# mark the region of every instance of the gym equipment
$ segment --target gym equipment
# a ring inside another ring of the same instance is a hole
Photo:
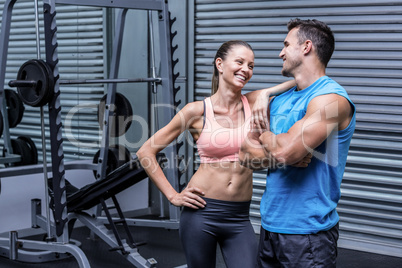
[[[8,118],[9,128],[13,128],[17,126],[21,121],[22,120],[25,108],[23,103],[18,95],[15,91],[7,89],[5,89],[4,92],[5,97],[6,101],[7,110],[8,114]]]
[[[115,92],[115,102],[113,106],[109,108],[112,114],[109,119],[109,131],[111,137],[118,137],[126,133],[131,125],[131,117],[133,116],[133,112],[132,107],[129,101],[125,96],[120,93]],[[106,105],[107,93],[101,99],[98,108],[98,120],[101,130],[103,130],[103,123]]]
[[[137,267],[156,267],[157,262],[154,258],[144,259],[138,252],[139,243],[135,243],[129,231],[127,220],[121,210],[119,203],[115,196],[122,191],[146,178],[147,174],[142,167],[136,155],[132,155],[129,161],[110,172],[104,179],[95,181],[79,189],[71,184],[65,179],[66,199],[65,205],[68,210],[68,224],[69,236],[72,234],[74,225],[77,220],[81,222],[112,248],[110,250],[118,252],[131,263]],[[44,261],[48,261],[68,257],[63,255],[52,256],[49,251],[72,254],[77,260],[81,267],[90,267],[84,254],[76,245],[77,242],[69,240],[68,246],[64,249],[60,243],[53,243],[49,239],[45,242],[39,241],[19,240],[15,231],[10,232],[10,239],[0,238],[0,257],[10,253],[10,258],[17,256],[16,260],[38,263]],[[32,210],[32,224],[33,228],[44,228],[47,222],[45,217],[41,215],[41,203],[39,199],[33,199],[31,204]],[[0,170],[0,177],[18,176],[42,172],[43,167],[40,165],[22,167],[17,170],[6,169]],[[66,170],[90,169],[94,170],[96,165],[86,162],[80,163],[66,163]],[[92,215],[85,211],[99,204],[102,206],[106,215],[107,221]],[[53,180],[49,178],[49,194],[51,198],[51,206],[53,213],[57,213],[54,203]],[[105,201],[110,198],[113,202],[113,207],[118,211],[118,217],[111,217],[110,208]],[[158,162],[162,167],[167,160],[164,154],[159,154],[157,157]],[[125,232],[125,236],[127,240],[122,239],[117,229],[117,225],[122,225]],[[55,223],[51,223],[51,238],[56,235]],[[37,250],[47,250],[43,253]],[[15,248],[8,246],[15,245]]]
[[[95,181],[94,183],[87,185],[80,189],[70,186],[67,192],[67,205],[69,212],[79,212],[91,208],[100,203],[100,198],[106,200],[111,197],[144,179],[148,177],[145,171],[142,167],[137,157],[135,155],[129,161],[117,167],[110,172],[105,179]],[[167,161],[163,154],[159,154],[157,158],[160,165]]]
[[[38,156],[37,149],[33,141],[29,137],[21,136],[16,139],[11,139],[11,145],[14,153],[20,155],[21,157],[20,161],[19,162],[11,163],[12,164],[5,163],[5,167],[12,166],[19,166],[37,164],[38,160]],[[5,155],[5,151],[3,149],[3,156]]]
[[[31,156],[29,154],[29,150],[20,140],[12,139],[11,138],[11,143],[12,149],[14,153],[21,156],[20,159],[20,161],[13,163],[10,164],[6,163],[5,164],[6,167],[11,166],[20,166],[25,164],[25,161],[30,161],[27,159]],[[3,156],[5,156],[5,152],[3,148]]]
[[[53,88],[54,84],[52,72],[50,67],[43,60],[37,59],[33,59],[24,63],[20,68],[17,75],[17,80],[12,80],[8,83],[10,87],[17,87],[18,93],[22,101],[26,104],[33,107],[40,107],[46,105],[51,100],[53,93]]]
[[[179,151],[182,146],[184,145],[183,141],[179,142],[178,142],[176,147],[177,167],[180,167],[181,163],[183,163],[184,157],[184,155],[180,155]],[[183,167],[183,169],[178,168],[177,173],[179,191],[181,192],[185,187],[186,186],[186,182],[180,183],[180,180],[183,174],[187,171]],[[181,100],[180,99],[176,100],[177,95],[181,88],[180,86],[175,87],[175,83],[174,85],[173,90],[173,98],[174,106],[177,107],[181,104]],[[175,73],[174,74],[174,69],[176,65],[179,61],[179,59],[176,59],[172,61],[172,67],[173,79],[175,82],[178,78],[180,74],[179,72]],[[176,50],[178,49],[178,45],[177,44],[174,46],[172,46],[171,53],[171,57],[173,60],[173,55]],[[169,12],[169,18],[170,28],[176,20],[176,18],[171,18]],[[171,32],[170,38],[172,43],[173,38],[177,35],[177,31],[173,31],[175,32]]]
[[[26,145],[29,149],[29,153],[31,161],[28,162],[27,165],[33,164],[37,164],[38,162],[38,153],[37,148],[34,142],[30,137],[26,136],[20,136],[16,139],[19,140],[23,141],[22,142],[26,144]]]
[[[119,218],[113,218],[105,207],[103,196],[95,198],[104,208],[107,218],[89,216],[79,211],[69,209],[67,193],[68,183],[65,178],[65,168],[78,169],[82,168],[96,171],[97,181],[102,182],[111,178],[107,172],[107,167],[109,151],[109,119],[112,112],[109,108],[115,103],[116,95],[116,84],[127,82],[154,82],[155,92],[157,87],[161,89],[161,99],[167,105],[162,105],[159,111],[161,124],[167,124],[173,117],[175,112],[172,108],[177,102],[173,99],[178,89],[174,87],[174,81],[177,77],[173,73],[170,27],[171,23],[166,0],[140,1],[115,0],[111,1],[101,0],[97,1],[89,0],[43,0],[43,6],[46,61],[33,61],[21,68],[21,75],[10,84],[19,87],[22,96],[24,89],[31,88],[35,90],[25,95],[24,100],[35,107],[43,108],[43,103],[47,103],[49,110],[49,121],[52,165],[47,165],[45,156],[43,165],[34,165],[0,170],[0,177],[15,176],[25,174],[42,173],[47,174],[47,168],[51,169],[52,177],[49,184],[45,175],[45,187],[51,194],[51,204],[46,204],[46,218],[40,214],[40,203],[37,199],[32,201],[32,217],[33,225],[48,230],[47,241],[37,241],[19,240],[17,232],[10,232],[10,239],[0,238],[0,248],[8,252],[11,259],[19,260],[25,258],[24,260],[41,259],[42,255],[50,252],[63,254],[67,253],[72,255],[77,261],[80,267],[90,267],[87,258],[80,248],[71,242],[69,234],[76,218],[112,247],[118,251],[137,267],[156,267],[156,261],[152,259],[145,260],[136,250],[118,239],[116,234],[112,235],[102,224],[111,225],[122,221],[122,215],[119,211]],[[60,83],[58,69],[56,13],[56,2],[60,4],[81,5],[117,8],[122,8],[116,20],[116,27],[109,78],[104,80],[69,80],[64,83],[108,83],[108,88],[105,104],[102,137],[97,164],[64,164],[60,96]],[[121,80],[117,78],[125,18],[128,9],[143,9],[158,12],[158,19],[160,58],[159,77]],[[1,55],[0,64],[0,107],[3,112],[4,125],[7,138],[4,139],[8,164],[13,159],[11,142],[9,139],[7,114],[1,101],[4,79],[10,29],[12,8],[17,0],[6,0],[2,19],[0,45]],[[180,209],[169,203],[169,217],[162,220],[142,219],[124,219],[127,225],[147,226],[171,228],[178,228]],[[163,168],[169,181],[175,189],[179,191],[178,174],[176,164],[177,147],[174,143],[163,151],[168,162],[173,163]],[[129,172],[125,174],[112,172],[115,176],[130,181],[134,175]],[[25,249],[32,249],[37,251],[35,257],[24,253],[20,249],[21,245]],[[106,189],[101,187],[101,192],[119,192],[113,188]],[[47,101],[46,97],[47,88],[51,88],[51,95]],[[50,223],[49,208],[53,210],[53,221]],[[40,77],[30,77],[33,72],[38,72]],[[127,186],[120,180],[118,188]],[[112,201],[117,203],[113,194]],[[69,204],[74,208],[74,201]],[[38,63],[46,62],[45,66]]]
[[[106,173],[108,174],[110,173],[119,167],[128,162],[131,160],[131,154],[129,150],[124,146],[120,145],[109,146],[108,155]],[[99,160],[100,150],[98,150],[98,152],[94,155],[93,162],[95,164],[99,164]],[[94,170],[94,174],[95,178],[99,178],[101,174],[97,174]]]
[[[1,112],[0,110],[0,139],[3,134],[3,129],[4,131],[3,126],[4,128],[3,116]]]
[[[61,85],[82,84],[99,84],[120,83],[133,83],[150,82],[159,83],[161,82],[161,78],[134,78],[130,79],[126,78],[117,78],[115,79],[86,79],[64,80],[59,80],[59,84]],[[34,79],[36,80],[10,80],[9,82],[9,86],[14,87],[19,87],[17,86],[26,87],[34,87],[38,84],[38,80]]]
[[[88,209],[100,203],[108,219],[108,224],[112,230],[115,241],[107,243],[112,246],[111,250],[118,251],[130,261],[138,261],[138,256],[133,258],[132,254],[137,254],[137,248],[140,244],[135,242],[129,230],[127,222],[116,198],[115,195],[125,189],[146,178],[147,174],[141,166],[139,160],[135,158],[109,173],[105,179],[97,181],[80,189],[69,188],[72,193],[67,193],[67,202],[69,211],[76,212],[77,218],[82,222],[86,222],[88,226],[99,226],[92,217],[82,212],[82,210]],[[112,218],[105,200],[110,198],[112,199],[114,206],[118,213],[119,219]],[[106,228],[89,228],[99,236],[108,238],[109,236]],[[122,224],[124,228],[128,243],[121,239],[115,224]],[[150,267],[154,267],[157,262],[152,258],[147,260],[139,259]],[[165,159],[163,155],[159,155],[158,162],[161,164]]]

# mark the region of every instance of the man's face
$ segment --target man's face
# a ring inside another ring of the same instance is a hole
[[[302,46],[298,42],[297,34],[298,32],[298,28],[294,28],[288,33],[284,41],[284,46],[282,50],[279,55],[283,60],[283,64],[282,75],[288,77],[294,77],[298,67],[302,65]]]

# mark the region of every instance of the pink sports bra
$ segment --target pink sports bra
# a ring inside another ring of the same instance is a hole
[[[197,142],[197,149],[202,163],[209,163],[227,161],[238,161],[238,155],[241,145],[249,130],[249,122],[251,114],[250,106],[246,97],[242,95],[241,99],[243,103],[243,108],[245,116],[245,120],[242,126],[231,128],[222,127],[216,120],[214,114],[211,99],[209,97],[204,100],[204,126]]]

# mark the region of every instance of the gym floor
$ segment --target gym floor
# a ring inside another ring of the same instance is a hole
[[[157,267],[164,268],[171,268],[184,265],[185,259],[180,242],[178,234],[178,230],[169,230],[160,228],[144,227],[130,227],[134,238],[136,242],[146,242],[146,244],[139,247],[139,253],[145,258],[155,258],[158,263]],[[115,252],[110,252],[106,243],[99,239],[89,239],[89,229],[85,227],[79,227],[73,231],[72,238],[82,242],[81,248],[85,253],[90,263],[92,268],[121,267],[134,267],[119,254]],[[339,249],[338,263],[337,268],[398,268],[402,267],[402,258],[393,257],[344,249]],[[0,257],[0,268],[28,267],[45,268],[75,268],[79,266],[74,258],[70,258],[58,261],[39,264],[30,264],[18,262],[13,262],[8,259]],[[224,268],[226,267],[219,252],[218,251],[217,264],[216,268]]]

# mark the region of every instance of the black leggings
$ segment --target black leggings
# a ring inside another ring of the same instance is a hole
[[[180,222],[180,236],[185,252],[188,268],[213,268],[216,264],[216,255],[217,243],[219,243],[225,263],[228,268],[254,268],[256,264],[257,248],[257,239],[249,218],[250,201],[242,202],[223,201],[208,198],[204,198],[207,203],[205,208],[197,210],[185,207],[182,212]]]

